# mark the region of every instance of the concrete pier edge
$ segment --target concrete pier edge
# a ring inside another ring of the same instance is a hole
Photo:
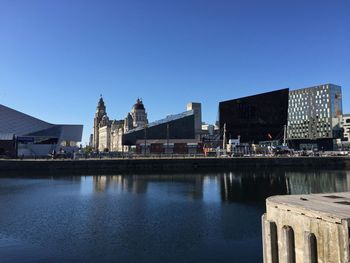
[[[308,168],[337,169],[350,169],[350,157],[243,157],[239,158],[175,158],[113,159],[93,159],[71,160],[0,160],[0,175],[5,175],[9,173],[49,172],[61,173],[67,171],[77,174],[85,173],[94,174],[108,173],[112,174],[142,173],[203,172],[230,171],[235,169],[250,168]]]

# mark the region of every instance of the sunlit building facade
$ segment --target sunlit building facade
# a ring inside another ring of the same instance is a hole
[[[344,136],[343,134],[344,141],[346,141],[350,142],[350,114],[344,114],[342,117],[342,122],[341,124],[344,131]]]
[[[107,113],[105,103],[101,94],[98,104],[97,104],[94,122],[93,134],[91,136],[92,146],[94,150],[102,152],[117,151],[121,152],[126,150],[129,148],[122,145],[122,135],[129,130],[137,128],[141,128],[148,124],[147,114],[143,103],[141,99],[137,99],[136,103],[135,103],[125,119],[119,120],[110,120]]]
[[[342,113],[342,91],[340,86],[330,84],[326,84],[308,88],[293,90],[289,92],[288,123],[288,129],[287,134],[288,140],[292,147],[298,149],[309,149],[316,148],[320,150],[333,150],[335,143],[335,139],[342,137],[341,119]]]

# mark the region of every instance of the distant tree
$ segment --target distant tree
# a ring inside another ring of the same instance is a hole
[[[89,154],[93,152],[93,148],[90,146],[86,146],[83,151],[84,151],[85,154]]]

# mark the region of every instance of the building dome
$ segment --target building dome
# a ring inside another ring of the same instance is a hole
[[[138,98],[132,109],[130,113],[132,117],[133,124],[133,128],[142,127],[148,123],[147,116],[144,105],[141,99]]]
[[[133,109],[138,110],[145,110],[144,103],[143,105],[142,99],[141,101],[138,97],[136,104],[134,104]]]

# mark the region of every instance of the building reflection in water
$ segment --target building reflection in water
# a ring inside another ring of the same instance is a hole
[[[300,169],[296,170],[274,169],[259,170],[255,169],[248,169],[217,174],[188,174],[166,175],[133,175],[99,176],[85,177],[82,181],[82,192],[86,193],[116,192],[127,192],[137,194],[144,194],[153,189],[151,185],[168,184],[168,194],[180,195],[195,200],[201,200],[203,199],[213,201],[217,199],[226,202],[264,202],[267,197],[274,195],[299,194],[350,191],[350,171],[320,171],[308,169],[304,170]],[[217,190],[208,188],[218,188],[220,193],[216,195]],[[203,194],[211,195],[205,198]]]
[[[108,176],[94,176],[92,177],[93,189],[95,193],[97,193],[109,191],[126,191],[139,194],[148,192],[147,191],[147,181],[145,180],[139,180],[137,177],[133,176],[124,176],[120,175],[114,176],[106,175]]]
[[[317,170],[309,172],[285,172],[286,182],[289,194],[304,194],[315,193],[338,192],[344,192],[350,190],[349,185],[350,174],[346,171],[315,171]]]
[[[296,194],[335,192],[350,191],[350,172],[344,171],[332,171],[302,170],[297,171],[293,170],[273,169],[275,170],[252,170],[238,171],[221,174],[219,175],[222,201],[229,202],[238,202],[263,201],[268,197],[273,195]]]
[[[149,184],[173,183],[175,185],[181,185],[181,190],[179,191],[174,190],[174,193],[179,193],[188,197],[192,199],[203,199],[203,176],[199,174],[186,174],[182,175],[129,175],[107,176],[92,176],[93,191],[97,193],[109,191],[126,191],[131,193],[140,194],[146,193],[148,189]]]
[[[97,192],[102,192],[106,191],[106,189],[110,181],[109,177],[105,176],[94,176],[93,179],[94,191]]]
[[[232,202],[241,202],[258,201],[265,200],[268,196],[275,195],[280,195],[287,194],[287,187],[285,182],[284,173],[278,171],[272,172],[260,170],[246,170],[244,171],[238,171],[221,174],[219,175],[221,187],[221,197],[223,201]]]

